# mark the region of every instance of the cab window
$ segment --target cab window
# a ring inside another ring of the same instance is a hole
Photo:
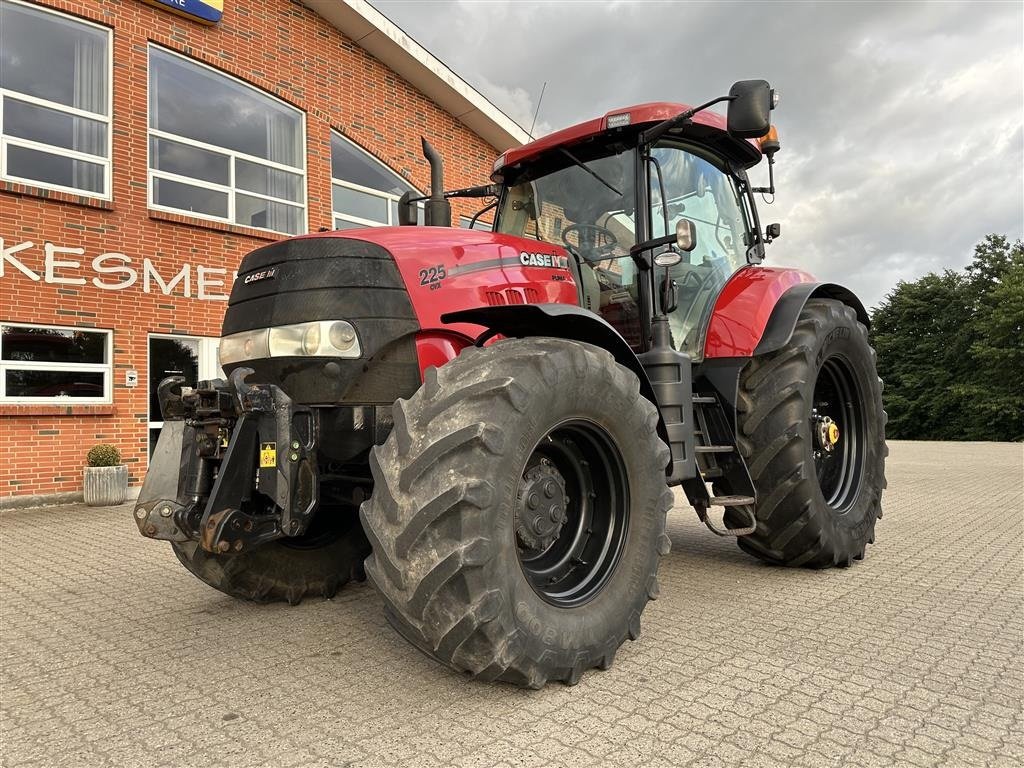
[[[714,158],[681,145],[665,144],[652,149],[649,172],[651,233],[653,237],[671,234],[680,220],[685,218],[693,223],[696,231],[696,246],[670,273],[679,288],[679,303],[670,318],[674,346],[696,357],[700,352],[703,326],[721,288],[736,270],[747,264],[747,220],[735,180]]]

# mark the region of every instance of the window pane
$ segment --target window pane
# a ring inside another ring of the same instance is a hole
[[[107,157],[107,127],[105,123],[26,103],[15,99],[5,98],[3,106],[3,134],[103,157]]]
[[[64,16],[8,2],[0,2],[0,84],[3,88],[100,114],[108,114],[108,32]]]
[[[149,370],[148,374],[149,398],[149,421],[162,421],[157,394],[158,386],[163,379],[170,376],[183,376],[188,386],[195,386],[198,380],[199,339],[149,337]]]
[[[333,186],[333,209],[335,213],[341,213],[386,224],[388,223],[388,208],[389,200],[338,185]]]
[[[237,188],[301,203],[303,199],[302,188],[302,176],[238,159],[235,166],[235,183]]]
[[[150,126],[159,130],[299,168],[303,166],[301,113],[259,92],[217,72],[156,48],[150,48]]]
[[[161,206],[223,218],[228,218],[228,195],[224,192],[195,186],[167,179],[153,178],[153,202]]]
[[[105,191],[103,166],[97,164],[13,145],[7,145],[7,172],[9,176],[27,179],[49,184],[59,185],[102,195]]]
[[[227,186],[230,182],[230,160],[228,156],[160,138],[150,137],[150,168]]]
[[[242,225],[262,228],[289,234],[296,234],[304,230],[302,208],[252,197],[239,193],[236,197],[236,222]]]
[[[104,379],[105,373],[97,371],[48,371],[26,370],[7,370],[6,375],[6,397],[43,397],[102,398],[104,394]]]
[[[106,362],[106,333],[83,330],[12,326],[0,326],[0,355],[4,361],[44,363],[73,363],[102,364]]]
[[[366,227],[366,224],[358,223],[339,218],[335,218],[334,223],[334,228],[339,231],[362,228]]]
[[[409,183],[389,168],[337,134],[332,132],[331,137],[332,165],[332,177],[336,179],[401,196],[404,191],[416,191]]]

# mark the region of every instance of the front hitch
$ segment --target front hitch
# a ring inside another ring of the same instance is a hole
[[[302,535],[307,529],[318,502],[317,454],[318,421],[314,410],[294,404],[280,388],[266,384],[249,384],[244,380],[254,371],[241,367],[232,372],[228,382],[217,380],[202,383],[195,388],[184,387],[181,376],[163,380],[157,390],[165,422],[135,509],[135,519],[141,533],[146,537],[179,542],[195,540],[210,553],[238,552],[280,537]]]

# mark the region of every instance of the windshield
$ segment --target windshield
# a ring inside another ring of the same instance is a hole
[[[564,152],[566,167],[537,177],[526,174],[507,188],[498,218],[497,231],[556,244],[567,248],[586,261],[612,258],[628,254],[629,248],[636,243],[633,218],[634,193],[632,152],[579,161],[579,166]]]

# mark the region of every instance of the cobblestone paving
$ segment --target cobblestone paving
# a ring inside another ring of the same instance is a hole
[[[374,591],[366,584],[347,587],[334,601],[308,601],[297,607],[249,605],[228,599],[188,575],[166,547],[138,537],[128,506],[101,511],[78,506],[0,515],[0,752],[3,766],[311,765],[508,766],[598,765],[1017,766],[1024,764],[1022,557],[1024,454],[1021,445],[894,443],[878,541],[852,569],[815,572],[765,567],[703,529],[684,505],[669,516],[673,551],[662,563],[662,597],[645,612],[642,638],[624,647],[610,672],[589,672],[574,689],[555,684],[538,693],[465,681],[414,651],[385,624]]]

